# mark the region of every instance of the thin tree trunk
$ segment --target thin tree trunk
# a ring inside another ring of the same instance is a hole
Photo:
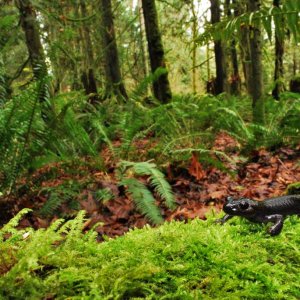
[[[159,68],[166,68],[163,45],[162,44],[161,35],[158,24],[158,20],[156,8],[155,4],[155,0],[142,0],[142,4],[145,23],[146,35],[148,43],[148,48],[151,68],[152,74]],[[153,84],[154,96],[163,103],[166,103],[170,101],[172,97],[170,85],[168,78],[168,73],[164,72]]]
[[[105,68],[107,83],[106,93],[109,95],[113,93],[118,97],[122,97],[125,102],[128,98],[126,90],[124,84],[122,80],[119,59],[118,51],[116,41],[112,9],[111,0],[100,0],[100,4],[102,15],[103,38],[104,46],[104,54],[106,63]]]
[[[140,38],[141,50],[140,48],[142,60],[142,65],[143,77],[145,78],[150,74],[149,69],[149,65],[147,53],[147,43],[145,29],[145,22],[142,9],[142,1],[140,0],[138,0],[138,11],[140,27],[139,34],[140,32]],[[145,93],[145,95],[148,96],[151,92],[149,87],[148,84]]]
[[[226,91],[226,66],[224,48],[222,41],[220,39],[214,41],[215,62],[216,66],[216,71],[215,94],[219,94]],[[211,23],[214,24],[220,22],[221,15],[220,4],[219,0],[211,0]]]
[[[235,95],[239,95],[240,93],[240,84],[241,84],[239,72],[238,63],[238,59],[236,47],[236,42],[233,38],[230,42],[230,53],[232,68],[232,72],[230,80],[230,92]],[[227,16],[230,17],[232,16],[231,10],[231,6],[230,0],[226,0],[225,4]],[[232,0],[232,3],[235,8],[236,5],[236,1]],[[236,17],[238,16],[237,11],[236,9],[235,12],[234,16]]]
[[[273,90],[272,91],[272,95],[274,99],[279,100],[280,96],[280,94],[284,89],[283,82],[283,78],[284,70],[283,65],[284,45],[284,39],[283,37],[279,35],[278,29],[275,28],[275,61],[274,78],[275,86]],[[274,0],[273,2],[273,6],[279,8],[280,6],[280,0]]]
[[[192,0],[191,4],[192,16],[193,20],[192,18],[192,89],[195,94],[197,91],[196,79],[197,77],[197,71],[196,67],[197,63],[197,46],[196,39],[198,35],[198,24],[197,13],[196,11],[194,2]]]
[[[251,90],[253,113],[253,119],[254,123],[260,124],[264,124],[265,119],[264,118],[265,109],[263,97],[263,87],[262,64],[262,39],[260,27],[260,20],[258,20],[257,23],[252,26],[250,32],[250,47],[252,80],[251,85]],[[260,0],[248,0],[248,6],[249,12],[254,12],[259,10],[261,4]]]
[[[43,47],[41,42],[39,28],[38,23],[36,19],[36,13],[30,1],[31,0],[18,0],[17,4],[20,14],[20,22],[24,32],[25,36],[26,43],[35,80],[39,80],[41,82],[39,90],[38,100],[42,105],[42,117],[45,122],[49,121],[47,114],[46,105],[46,101],[49,97],[49,86],[45,79],[48,73],[46,64],[45,59]]]
[[[240,50],[244,80],[245,85],[247,93],[251,95],[251,85],[252,77],[251,79],[252,74],[251,69],[250,46],[249,37],[249,28],[246,24],[241,24],[240,33]],[[234,11],[235,16],[237,16],[247,12],[248,8],[247,7],[247,3],[245,3],[249,0],[241,0],[243,1],[235,2]]]
[[[85,69],[83,70],[82,79],[86,94],[89,95],[89,99],[92,104],[96,104],[99,100],[97,93],[97,87],[96,80],[94,74],[94,68],[93,70],[94,60],[93,47],[91,39],[90,32],[89,28],[87,24],[83,24],[83,29],[82,27],[83,35],[83,43],[85,51],[85,56],[84,56],[86,61],[85,65]],[[81,14],[83,18],[87,16],[88,15],[86,5],[84,0],[80,0],[80,2]]]

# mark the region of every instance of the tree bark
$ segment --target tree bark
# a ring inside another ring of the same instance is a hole
[[[149,68],[147,56],[147,42],[145,36],[146,36],[145,31],[145,22],[142,10],[142,4],[141,0],[138,0],[138,11],[140,27],[140,37],[142,61],[143,66],[142,67],[143,74],[144,78],[149,75]]]
[[[33,73],[36,79],[40,79],[47,75],[47,67],[45,61],[44,51],[41,42],[38,24],[36,20],[36,14],[30,0],[19,0],[18,3],[20,13],[20,17],[21,25],[24,31],[25,35],[26,43],[28,50],[31,63],[33,69]]]
[[[111,0],[100,0],[100,5],[102,13],[103,38],[104,54],[106,63],[105,68],[106,77],[107,81],[106,94],[109,95],[113,93],[119,98],[121,98],[126,101],[128,98],[126,90],[124,84],[122,80],[117,46],[114,26],[112,9]]]
[[[142,4],[142,0],[138,0],[137,7],[139,19],[139,29],[140,27],[139,34],[139,41],[141,57],[141,64],[140,68],[142,72],[143,79],[148,78],[146,77],[150,75],[150,70],[149,59],[147,51],[147,44],[145,28],[145,22],[143,14]],[[143,96],[148,97],[151,93],[151,89],[149,85],[147,85],[143,94]]]
[[[284,71],[283,65],[284,45],[284,38],[279,35],[278,31],[279,30],[275,28],[275,61],[274,78],[275,86],[273,90],[272,91],[272,95],[274,99],[279,100],[280,96],[280,93],[284,90],[283,81],[282,83]],[[274,0],[273,2],[273,6],[279,8],[280,6],[280,0]]]
[[[196,41],[198,34],[198,23],[197,14],[194,2],[192,1],[191,0],[192,19],[192,87],[193,93],[196,93],[197,91],[197,86],[196,82],[197,74],[197,45]]]
[[[220,39],[214,41],[215,62],[216,66],[216,73],[215,90],[215,94],[219,94],[226,91],[226,66],[224,48],[222,41]],[[221,14],[220,4],[219,0],[211,0],[211,23],[214,24],[220,22]]]
[[[251,69],[250,46],[249,35],[249,27],[245,24],[241,24],[240,31],[240,52],[241,56],[243,73],[244,77],[246,90],[247,90],[248,94],[251,94],[251,83],[252,79],[251,78],[252,74]],[[247,3],[245,3],[249,0],[243,0],[238,2],[235,2],[234,10],[234,14],[237,16],[247,12],[248,8],[247,7]]]
[[[147,40],[148,44],[148,49],[150,61],[151,70],[153,74],[158,68],[166,68],[163,45],[162,44],[161,34],[159,29],[157,13],[155,4],[155,0],[142,0],[142,4],[145,23],[146,35]],[[164,72],[156,81],[153,82],[153,86],[154,96],[163,103],[167,103],[171,100],[172,96],[170,85],[168,78],[168,73]]]
[[[47,112],[47,101],[46,101],[49,97],[49,86],[45,79],[48,74],[47,67],[45,59],[44,50],[41,41],[38,23],[36,19],[36,13],[30,1],[31,0],[18,0],[17,4],[20,14],[20,22],[24,32],[25,36],[26,43],[35,80],[40,81],[40,85],[39,90],[38,99],[41,104],[41,111],[42,117],[45,122],[49,122],[49,118]]]
[[[260,20],[258,19],[256,24],[252,25],[249,32],[251,63],[251,90],[253,113],[253,119],[254,123],[260,124],[264,124],[265,118],[265,109],[263,97],[263,87],[262,64],[262,39],[260,27]],[[248,8],[249,12],[254,12],[259,10],[261,4],[260,0],[248,0]]]
[[[89,97],[89,102],[90,100],[91,104],[96,104],[99,100],[99,98],[97,92],[97,85],[94,73],[93,64],[94,64],[94,60],[93,47],[91,39],[90,31],[88,25],[84,23],[82,28],[83,34],[83,42],[85,55],[84,56],[85,59],[84,68],[82,75],[82,82],[84,86],[85,92]],[[88,15],[86,5],[84,0],[80,0],[81,15],[83,18],[87,16]]]
[[[230,80],[230,90],[231,94],[238,95],[240,94],[240,90],[241,82],[239,73],[238,60],[237,52],[236,47],[236,42],[233,38],[230,42],[230,53],[232,69],[232,72]],[[227,16],[230,17],[232,16],[231,9],[231,2],[230,0],[226,0],[225,4]],[[234,11],[234,16],[237,17],[238,13],[236,9]],[[235,8],[236,6],[236,1],[232,0],[232,3]]]

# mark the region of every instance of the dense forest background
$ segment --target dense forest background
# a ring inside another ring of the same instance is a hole
[[[23,224],[45,227],[57,216],[73,217],[79,209],[85,209],[91,218],[86,227],[91,227],[100,221],[105,223],[97,229],[100,234],[112,235],[121,234],[129,228],[147,223],[159,224],[164,220],[202,217],[211,205],[219,208],[227,195],[260,199],[283,194],[288,185],[299,181],[300,99],[299,17],[300,1],[258,0],[253,1],[217,0],[206,1],[180,0],[66,0],[62,1],[16,0],[0,0],[0,192],[1,218],[3,223],[24,206],[35,210]]]

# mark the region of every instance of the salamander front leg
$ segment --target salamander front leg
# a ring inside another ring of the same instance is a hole
[[[227,214],[223,217],[224,218],[218,219],[214,222],[218,223],[222,224],[222,225],[226,222],[233,217],[235,216]]]
[[[283,216],[279,214],[274,214],[276,215],[272,215],[266,216],[266,221],[269,221],[274,223],[274,225],[270,227],[270,229],[268,231],[271,236],[273,236],[278,235],[281,231],[283,227],[283,220],[284,220]]]

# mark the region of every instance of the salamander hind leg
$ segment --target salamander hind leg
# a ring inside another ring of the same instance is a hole
[[[274,223],[274,225],[270,227],[270,229],[268,231],[271,236],[279,235],[283,227],[283,220],[284,220],[283,216],[279,214],[274,214],[276,215],[272,215],[266,216],[266,221]]]

